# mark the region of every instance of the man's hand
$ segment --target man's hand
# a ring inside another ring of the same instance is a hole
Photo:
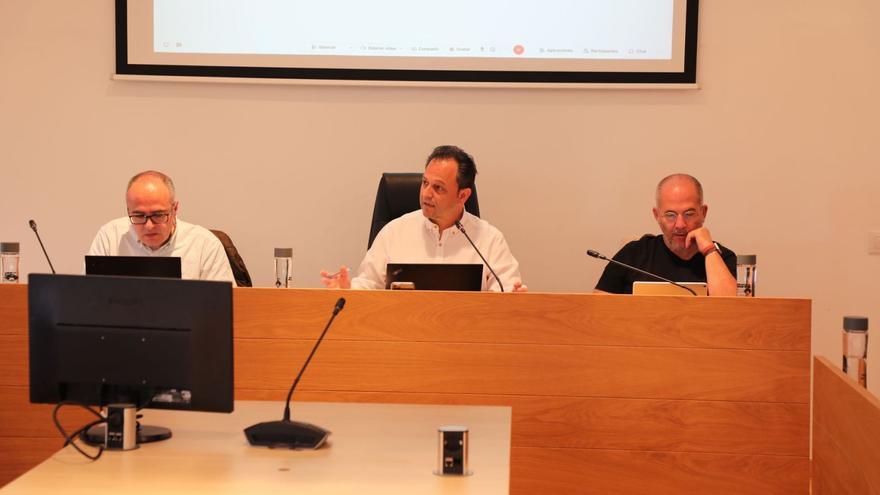
[[[331,274],[323,270],[320,272],[322,284],[328,288],[336,288],[349,289],[351,286],[348,269],[346,266],[341,266],[338,272]]]
[[[716,256],[706,256],[705,262],[707,281],[707,286],[709,295],[716,296],[736,296],[737,285],[735,277],[731,273],[724,262],[723,258],[720,251],[716,251],[720,255]],[[709,249],[714,245],[710,232],[703,226],[688,233],[685,243],[686,248],[695,243],[699,252],[702,253]]]
[[[512,292],[516,293],[519,292],[528,292],[528,287],[521,282],[522,281],[519,281],[515,282],[513,287]]]
[[[685,248],[689,249],[695,241],[696,243],[697,249],[700,253],[709,248],[709,246],[713,244],[713,240],[709,231],[706,227],[700,227],[689,232],[685,240]]]

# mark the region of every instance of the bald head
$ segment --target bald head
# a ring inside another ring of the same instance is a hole
[[[674,190],[680,192],[691,192],[695,195],[699,205],[703,205],[703,189],[701,183],[694,177],[688,174],[678,173],[667,176],[658,183],[656,190],[656,204],[659,206],[661,202],[661,198],[666,191]]]
[[[685,174],[673,174],[662,179],[658,184],[656,194],[656,205],[653,209],[653,214],[663,234],[664,242],[669,249],[681,259],[688,260],[696,253],[697,247],[695,243],[688,245],[687,240],[689,233],[702,227],[708,211],[708,206],[703,203],[703,194],[702,187],[698,180],[692,176]]]
[[[126,191],[127,196],[132,190],[133,186],[137,185],[139,189],[145,188],[157,191],[163,188],[168,192],[171,204],[175,201],[176,191],[172,179],[164,173],[153,170],[149,170],[138,173],[129,180]]]

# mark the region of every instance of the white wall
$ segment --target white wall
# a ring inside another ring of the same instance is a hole
[[[157,168],[169,173],[177,183],[183,219],[225,230],[234,238],[258,286],[270,284],[273,247],[293,246],[296,286],[318,287],[317,271],[343,263],[356,266],[365,249],[376,182],[381,171],[418,171],[433,145],[458,143],[475,155],[479,168],[478,185],[483,215],[505,233],[532,291],[589,292],[603,267],[582,254],[590,247],[612,254],[624,237],[657,230],[650,216],[655,182],[668,172],[687,171],[703,180],[710,209],[708,225],[717,239],[741,253],[759,254],[759,295],[813,298],[813,350],[839,362],[841,315],[864,314],[879,322],[880,257],[867,255],[867,231],[880,231],[877,154],[880,98],[877,94],[880,4],[863,0],[702,0],[698,90],[560,90],[275,86],[240,84],[113,82],[114,56],[113,1],[0,0],[0,238],[22,242],[24,273],[46,271],[46,265],[26,222],[35,218],[59,272],[76,272],[98,225],[124,213],[123,191],[126,180],[140,169]],[[880,373],[874,364],[868,377],[871,391],[880,392]],[[869,351],[875,357],[880,350],[875,337]]]

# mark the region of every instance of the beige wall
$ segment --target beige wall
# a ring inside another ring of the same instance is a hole
[[[364,253],[377,176],[383,171],[419,171],[423,158],[435,144],[457,143],[476,155],[482,215],[504,231],[533,291],[589,292],[603,267],[583,254],[590,247],[612,254],[624,237],[656,230],[650,215],[654,183],[672,171],[689,171],[703,180],[710,206],[709,226],[716,238],[740,252],[759,254],[760,295],[813,298],[813,350],[839,362],[841,315],[858,313],[879,321],[880,257],[867,255],[867,232],[880,230],[877,165],[878,65],[880,4],[863,0],[702,0],[698,90],[562,90],[275,86],[240,84],[113,82],[114,41],[112,0],[0,0],[0,238],[22,241],[24,272],[47,270],[26,221],[35,218],[60,272],[77,272],[94,232],[106,219],[124,214],[123,189],[128,176],[150,166],[169,172],[177,182],[183,219],[226,230],[235,240],[258,285],[270,284],[273,246],[293,246],[296,286],[319,286],[318,269],[357,264]],[[868,376],[872,391],[880,391],[877,364]],[[869,353],[880,351],[875,337]]]

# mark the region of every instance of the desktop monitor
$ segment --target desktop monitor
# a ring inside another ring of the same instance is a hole
[[[480,291],[482,287],[483,264],[442,264],[420,263],[388,263],[386,269],[386,289],[394,288],[394,283],[413,283],[412,289],[421,290]]]
[[[137,407],[216,412],[231,412],[233,408],[233,365],[232,290],[230,282],[222,282],[133,277],[30,274],[28,287],[30,382],[30,400],[34,403],[56,403],[68,401],[97,406],[121,403],[133,404]],[[169,438],[170,432],[152,431],[142,428],[144,435],[140,442]],[[104,432],[90,432],[89,441],[93,441]]]
[[[90,275],[108,275],[127,276],[148,277],[181,278],[181,257],[147,256],[107,256],[85,255],[85,274]]]

